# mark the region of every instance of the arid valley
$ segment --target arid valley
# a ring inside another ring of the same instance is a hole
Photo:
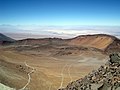
[[[92,71],[97,69],[99,66],[104,65],[107,60],[109,59],[108,54],[115,51],[118,52],[120,51],[120,40],[117,38],[113,36],[102,34],[97,34],[95,35],[84,35],[69,39],[52,38],[34,39],[27,39],[9,42],[11,41],[6,41],[12,39],[8,37],[7,36],[7,40],[2,40],[1,42],[0,51],[0,82],[5,85],[17,90],[56,90],[60,88],[66,87],[68,83],[78,79],[82,78],[86,75]],[[3,37],[2,33],[0,37]]]

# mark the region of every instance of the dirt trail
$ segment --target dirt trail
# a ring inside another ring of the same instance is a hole
[[[77,63],[78,63],[79,59],[78,61],[76,61],[73,63],[69,65],[67,64],[64,65],[61,72],[61,83],[59,88],[57,89],[61,88],[65,88],[63,87],[64,77],[64,72],[65,68],[67,68],[69,77],[70,78],[70,82],[74,81],[73,80],[70,72],[71,67]]]
[[[57,89],[62,88],[63,88],[64,77],[64,73],[65,67],[68,65],[66,64],[65,64],[62,69],[61,74],[61,83],[59,88]]]
[[[49,86],[49,90],[51,90],[52,84]]]
[[[26,62],[25,60],[25,65],[30,68],[32,68],[32,69],[28,74],[28,81],[23,88],[19,89],[20,90],[25,90],[25,89],[29,84],[31,80],[31,75],[30,74],[34,72],[35,68],[34,70],[34,67],[29,66]]]
[[[71,68],[73,64],[69,65],[68,69],[68,73],[70,78],[70,82],[74,81],[72,79],[72,77],[70,71]]]

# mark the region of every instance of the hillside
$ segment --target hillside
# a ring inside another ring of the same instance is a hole
[[[107,46],[111,44],[112,42],[113,44],[113,42],[115,38],[115,37],[109,35],[103,34],[97,34],[95,35],[82,35],[74,38],[69,41],[70,46],[71,45],[74,45],[88,47],[92,47],[97,48],[103,50],[105,50]]]
[[[20,89],[22,85],[23,87],[26,81],[27,83],[26,76],[27,78],[27,73],[30,72],[30,68],[26,67],[24,64],[20,64],[13,62],[15,63],[5,60],[1,59],[1,56],[0,58],[0,83],[1,83],[7,86],[18,89],[19,87]],[[6,90],[8,90],[7,88]]]
[[[109,53],[114,52],[120,52],[120,39],[115,38],[113,42],[109,45],[106,47],[105,52],[111,52]]]
[[[109,52],[115,51],[119,52],[120,50],[120,40],[117,38],[113,36],[104,34],[97,34],[93,35],[84,35],[78,36],[74,38],[68,39],[53,38],[49,38],[35,39],[27,39],[15,41],[17,42],[14,44],[21,45],[45,45],[60,46],[75,47],[82,48],[80,47],[84,48],[82,47],[89,48],[98,49],[98,51]]]
[[[5,36],[5,35],[0,33],[0,46],[2,44],[11,43],[15,41],[15,40],[9,37]]]
[[[16,49],[19,49],[19,51],[26,50],[31,50],[31,49],[43,51],[43,49],[46,50],[52,50],[49,52],[52,52],[56,55],[73,55],[71,54],[75,55],[76,53],[76,55],[80,54],[79,51],[92,51],[101,52],[107,54],[111,53],[112,52],[120,52],[120,39],[117,38],[113,36],[104,34],[85,35],[81,35],[74,38],[69,39],[53,38],[41,38],[37,39],[31,38],[20,40],[16,40],[16,41],[2,34],[0,34],[0,44],[2,45],[7,44],[7,45],[11,44],[16,46]]]
[[[64,43],[62,44],[66,43],[64,41],[64,39],[58,38],[39,38],[41,39],[28,38],[29,39],[25,39],[16,41],[15,45],[16,44],[23,45],[34,45],[39,44],[37,45],[42,44],[42,45],[55,44],[55,45],[58,44],[56,45],[60,44]]]
[[[60,89],[57,90],[120,90],[120,56],[117,54],[115,53],[110,55],[110,60],[108,60],[108,61],[105,65],[99,66],[101,67],[97,69],[99,70],[94,70],[86,76],[85,77],[72,82],[68,84],[66,88]]]

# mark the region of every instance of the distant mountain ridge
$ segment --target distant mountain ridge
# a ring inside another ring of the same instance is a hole
[[[15,41],[15,40],[9,37],[5,36],[5,35],[0,33],[0,44],[11,43]]]
[[[74,38],[67,39],[55,38],[41,38],[37,39],[31,38],[20,40],[16,40],[15,42],[15,40],[0,33],[0,40],[1,44],[11,42],[9,43],[13,43],[15,45],[50,45],[63,46],[82,47],[92,48],[99,49],[100,51],[112,53],[110,52],[120,52],[120,39],[119,39],[114,36],[105,34],[101,34],[87,35],[81,35]]]
[[[69,39],[53,38],[46,38],[34,39],[32,38],[20,40],[16,41],[17,44],[24,45],[34,45],[38,44],[47,45],[65,45],[72,46],[83,47],[94,48],[107,52],[115,51],[116,53],[116,51],[119,52],[120,50],[120,40],[114,36],[109,35],[105,34],[95,34],[93,35],[81,35],[74,38]]]

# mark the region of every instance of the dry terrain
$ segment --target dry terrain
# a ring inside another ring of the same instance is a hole
[[[86,36],[81,36],[71,39],[67,39],[65,40],[57,38],[36,39],[26,39],[17,41],[12,44],[8,45],[9,44],[0,46],[0,83],[1,83],[12,88],[19,90],[26,90],[24,89],[33,90],[56,90],[60,88],[65,87],[68,83],[83,77],[93,70],[94,70],[105,63],[108,59],[109,46],[111,48],[119,51],[120,49],[119,45],[120,45],[119,39],[118,38],[116,42],[115,39],[117,38],[107,35],[94,35],[90,36],[88,35]],[[115,46],[110,46],[113,45]]]
[[[11,47],[7,47],[3,48],[0,49],[0,72],[1,77],[0,78],[2,83],[13,88],[20,89],[26,84],[28,79],[28,75],[27,75],[32,69],[32,68],[25,66],[25,62],[30,66],[35,68],[33,69],[35,69],[33,73],[31,73],[31,80],[29,84],[26,88],[30,88],[30,90],[55,90],[59,88],[64,87],[66,86],[68,82],[78,79],[85,76],[88,73],[94,69],[95,69],[101,65],[107,60],[107,56],[100,53],[101,52],[89,51],[83,51],[79,52],[79,55],[57,55],[49,55],[50,53],[50,51],[44,51],[43,53],[39,51],[29,50],[21,51],[13,50],[12,45]]]

